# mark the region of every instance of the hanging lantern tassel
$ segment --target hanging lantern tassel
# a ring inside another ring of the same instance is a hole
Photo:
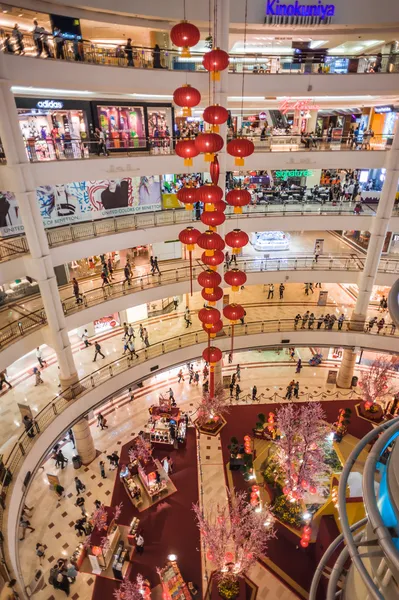
[[[211,71],[211,80],[214,81],[220,81],[220,71]]]
[[[235,157],[235,166],[244,166],[244,158],[242,157]]]
[[[184,166],[189,167],[193,165],[193,159],[191,158],[185,158],[184,161]]]
[[[200,232],[192,227],[188,227],[179,233],[179,241],[184,244],[185,244],[189,253],[189,260],[190,282],[190,295],[193,296],[192,269],[192,253],[195,247],[197,240],[200,235]]]

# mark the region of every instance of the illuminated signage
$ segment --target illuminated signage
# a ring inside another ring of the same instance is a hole
[[[64,105],[63,106],[63,102],[59,101],[51,100],[44,100],[42,101],[38,101],[36,105],[38,109],[62,109]]]
[[[323,20],[329,17],[333,17],[335,13],[335,5],[331,4],[323,4],[320,0],[315,4],[303,4],[297,1],[289,4],[282,3],[278,0],[267,0],[266,9],[266,15],[271,16],[311,16],[318,17]]]
[[[286,113],[298,110],[300,111],[319,110],[320,106],[311,102],[307,100],[290,100],[289,99],[282,101],[279,105],[279,109],[282,114],[288,114]]]
[[[290,177],[304,177],[313,176],[313,171],[311,170],[278,170],[275,172],[275,176],[280,179],[286,180]]]
[[[374,107],[374,110],[375,114],[382,114],[389,113],[393,112],[393,106],[391,105],[387,105],[383,106],[380,106]]]
[[[260,112],[259,115],[259,120],[266,120],[267,118],[267,116],[265,112]]]

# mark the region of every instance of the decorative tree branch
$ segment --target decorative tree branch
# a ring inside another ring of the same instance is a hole
[[[276,536],[271,525],[271,515],[267,506],[260,512],[255,511],[248,502],[246,492],[235,492],[231,494],[227,489],[228,502],[223,505],[218,503],[210,506],[208,513],[204,515],[198,504],[193,506],[198,526],[201,532],[207,551],[207,557],[215,565],[217,578],[219,582],[228,580],[233,581],[241,577],[255,564],[259,557],[266,554],[269,539]]]
[[[121,514],[123,505],[123,502],[121,502],[121,503],[115,506],[114,515],[114,520],[117,522]]]
[[[308,403],[300,406],[290,404],[282,406],[276,413],[276,425],[281,437],[273,442],[277,450],[272,458],[277,464],[277,469],[284,481],[283,493],[295,500],[300,500],[308,489],[315,494],[320,476],[329,471],[324,461],[324,442],[329,429],[327,424],[323,420],[325,416],[320,403]]]
[[[152,450],[151,443],[145,440],[142,435],[138,435],[133,441],[133,445],[128,452],[130,460],[133,461],[137,460],[146,463],[151,459],[152,454]]]
[[[113,593],[115,600],[142,600],[145,594],[144,587],[144,580],[142,575],[138,574],[135,582],[130,581],[125,579],[119,587]]]
[[[103,504],[101,504],[99,508],[95,510],[91,518],[92,524],[93,522],[93,527],[96,527],[99,531],[106,530],[108,526],[107,523],[107,517],[108,519],[107,513]]]
[[[393,356],[389,359],[381,355],[374,360],[369,368],[361,374],[359,386],[362,388],[364,403],[375,404],[378,400],[382,400],[397,393],[398,389],[396,384],[392,380],[392,371],[397,370],[399,366],[399,357]]]
[[[230,411],[227,403],[227,399],[222,385],[217,385],[215,388],[215,392],[213,397],[208,393],[204,394],[198,407],[198,424],[201,426],[215,419],[215,417],[219,418]]]

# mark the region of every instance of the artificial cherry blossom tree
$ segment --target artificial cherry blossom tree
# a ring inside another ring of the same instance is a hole
[[[114,513],[114,520],[117,522],[121,514],[123,505],[123,502],[121,502],[121,503],[115,506]]]
[[[152,447],[150,442],[144,439],[143,435],[139,435],[133,440],[133,445],[128,452],[130,460],[133,461],[137,460],[141,462],[146,463],[151,459],[152,455]]]
[[[399,357],[393,356],[389,359],[384,356],[380,355],[372,362],[369,368],[361,373],[360,381],[359,385],[362,390],[363,400],[367,409],[379,400],[386,400],[388,397],[396,394],[398,390],[396,383],[393,379],[393,371],[398,369],[399,363]]]
[[[144,580],[142,575],[138,574],[135,582],[125,579],[119,587],[113,593],[115,600],[142,600],[145,595]]]
[[[108,527],[107,521],[108,517],[107,512],[103,504],[101,504],[99,508],[98,508],[94,511],[91,520],[94,528],[95,526],[99,531],[106,530]]]
[[[235,492],[231,493],[227,490],[228,501],[223,504],[215,503],[210,506],[205,516],[198,504],[193,506],[197,521],[207,552],[207,558],[214,564],[216,572],[216,578],[219,584],[228,582],[233,583],[247,572],[256,562],[258,558],[266,554],[268,542],[275,534],[269,509],[266,505],[259,513],[249,504],[246,492]]]
[[[202,426],[214,420],[218,419],[229,412],[229,408],[227,403],[227,399],[222,385],[217,385],[215,388],[215,392],[213,396],[209,393],[205,393],[202,398],[200,403],[197,408],[198,412],[198,416],[197,421],[200,426]]]
[[[273,442],[276,449],[272,459],[276,464],[278,476],[284,481],[283,493],[293,499],[300,500],[308,489],[312,493],[316,493],[319,479],[329,470],[324,461],[324,443],[328,430],[328,426],[324,420],[325,416],[320,403],[308,403],[300,405],[287,404],[278,409],[276,415],[276,424],[280,437]]]

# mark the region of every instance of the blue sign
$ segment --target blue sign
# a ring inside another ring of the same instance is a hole
[[[324,4],[319,0],[317,4],[302,4],[297,0],[293,3],[287,4],[280,3],[280,0],[267,0],[266,9],[266,15],[273,16],[313,16],[318,17],[323,20],[329,17],[333,17],[335,13],[335,5],[331,4]]]

